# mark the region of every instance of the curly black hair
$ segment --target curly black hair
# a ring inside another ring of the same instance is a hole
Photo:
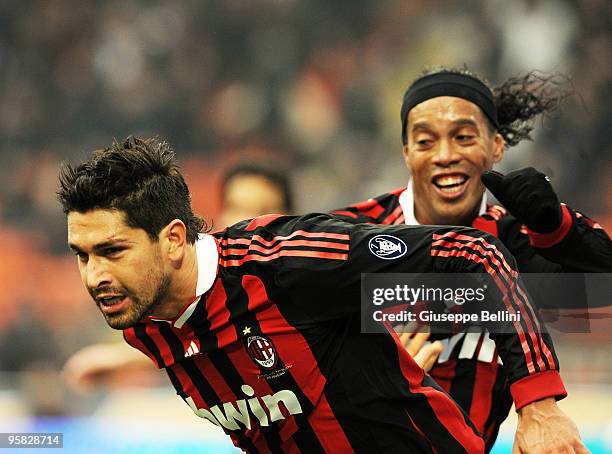
[[[539,115],[548,115],[555,111],[571,93],[569,86],[570,79],[565,75],[558,73],[545,73],[535,70],[508,79],[503,83],[493,88],[494,99],[497,109],[500,132],[509,146],[513,146],[526,139],[532,140],[530,133],[533,129],[534,120]]]
[[[428,75],[439,73],[452,73],[464,75],[475,79],[481,82],[491,90],[497,111],[499,127],[498,131],[503,137],[507,146],[514,146],[524,140],[532,140],[531,133],[537,116],[542,115],[546,116],[554,112],[571,93],[571,81],[569,77],[560,73],[547,73],[536,70],[514,76],[497,86],[493,86],[485,79],[467,68],[443,68],[429,69],[422,73],[413,83]],[[491,128],[495,127],[490,123]]]

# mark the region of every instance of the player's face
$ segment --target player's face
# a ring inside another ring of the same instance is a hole
[[[265,178],[257,175],[237,175],[228,182],[225,189],[222,212],[220,217],[221,223],[225,226],[231,225],[242,220],[252,218],[266,214],[282,214],[286,211],[283,194],[279,187]]]
[[[404,155],[407,166],[411,172],[414,191],[415,217],[423,224],[433,224],[470,225],[473,218],[477,215],[483,193],[485,189],[480,180],[481,173],[492,168],[493,164],[501,160],[504,149],[504,142],[501,135],[491,131],[488,121],[478,106],[464,99],[453,97],[436,97],[415,106],[409,113],[407,128],[408,143],[404,148]]]
[[[68,213],[68,240],[70,248],[75,252],[82,281],[98,306],[110,327],[117,329],[124,329],[133,325],[150,313],[161,304],[166,296],[170,281],[169,275],[164,270],[161,251],[159,242],[152,241],[144,230],[130,227],[125,223],[123,213],[115,210],[94,209],[85,213],[72,212]]]

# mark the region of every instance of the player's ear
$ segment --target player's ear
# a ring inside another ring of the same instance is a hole
[[[499,132],[495,132],[494,140],[494,144],[493,163],[497,163],[501,161],[503,157],[505,149],[505,141],[503,137]]]
[[[162,230],[159,235],[163,250],[165,250],[170,260],[179,260],[183,257],[186,245],[187,245],[187,233],[185,224],[180,219],[174,219],[166,226]]]
[[[402,151],[403,157],[407,167],[410,168],[409,161],[409,148],[408,144],[405,144],[402,149]]]

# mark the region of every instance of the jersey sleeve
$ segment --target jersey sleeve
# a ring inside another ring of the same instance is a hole
[[[349,206],[331,211],[329,214],[343,221],[354,224],[368,223],[385,225],[400,224],[404,222],[404,215],[401,207],[399,203],[399,195],[407,188],[403,187],[367,200],[353,204]]]
[[[543,234],[527,230],[530,244],[541,255],[547,259],[562,266],[562,272],[603,272],[608,273],[612,272],[612,242],[609,236],[600,224],[577,211],[573,210],[566,205],[562,203],[562,225],[552,233]]]
[[[551,339],[532,308],[528,297],[520,288],[514,259],[501,242],[492,235],[470,228],[438,226],[403,226],[353,225],[326,215],[311,214],[301,217],[286,217],[276,218],[264,225],[255,219],[245,229],[253,228],[251,255],[258,251],[253,271],[273,282],[271,296],[278,305],[291,305],[293,310],[298,310],[306,320],[321,321],[359,313],[361,306],[361,273],[473,273],[491,276],[498,287],[491,289],[481,308],[491,312],[521,309],[522,323],[508,324],[507,330],[500,334],[499,326],[488,326],[509,374],[509,380],[517,409],[533,401],[548,397],[564,397],[566,393],[558,371],[558,363]],[[395,244],[403,243],[394,259],[382,258],[372,251],[372,242],[382,236],[393,237]],[[260,249],[264,243],[268,249]]]

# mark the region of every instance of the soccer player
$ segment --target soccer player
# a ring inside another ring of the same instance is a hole
[[[67,217],[69,246],[75,253],[82,280],[110,327],[123,330],[126,341],[166,371],[177,392],[197,415],[223,428],[237,446],[249,452],[484,452],[484,441],[458,406],[418,367],[394,334],[363,335],[359,331],[360,272],[458,272],[491,274],[499,284],[488,288],[487,310],[524,308],[524,323],[508,324],[509,335],[492,335],[508,370],[508,378],[517,388],[548,387],[551,401],[527,401],[518,430],[530,425],[551,435],[551,446],[570,452],[585,452],[574,423],[556,408],[553,399],[565,396],[551,339],[543,329],[525,327],[541,325],[518,288],[514,260],[497,238],[470,228],[352,225],[325,215],[312,214],[299,217],[270,215],[244,221],[212,235],[201,232],[205,223],[192,212],[189,192],[168,145],[158,140],[131,138],[94,153],[90,159],[76,166],[64,165],[60,172],[59,198]],[[410,245],[392,259],[383,259],[371,252],[367,244],[383,234],[397,244]]]
[[[510,79],[493,91],[478,77],[465,70],[444,69],[430,72],[416,79],[406,91],[401,109],[403,155],[411,176],[408,186],[334,212],[338,216],[355,223],[465,225],[484,230],[499,238],[515,257],[520,271],[534,273],[587,272],[612,272],[612,242],[599,224],[560,202],[549,180],[543,173],[531,168],[514,171],[505,176],[491,170],[493,165],[501,161],[506,148],[528,138],[534,118],[553,109],[563,96],[549,78],[533,73]],[[440,350],[430,350],[431,375],[466,411],[487,442],[487,450],[493,446],[500,425],[507,416],[514,399],[517,410],[522,415],[521,397],[507,380],[508,364],[499,364],[495,346],[487,332],[479,333],[460,333],[444,341],[444,348],[436,364],[431,360]],[[549,390],[534,386],[521,390],[526,394],[543,399]],[[504,206],[488,205],[485,196],[485,185]],[[412,351],[418,351],[424,336],[420,334]],[[519,429],[518,435],[537,440],[536,434],[526,434]],[[427,355],[425,348],[418,353]]]
[[[226,227],[244,219],[248,219],[270,213],[285,214],[291,213],[293,209],[293,198],[289,180],[285,174],[261,165],[253,163],[241,162],[227,169],[221,178],[221,209],[218,226]],[[78,392],[86,392],[97,386],[131,383],[136,380],[143,386],[155,381],[149,378],[147,373],[158,371],[149,359],[123,342],[118,343],[100,343],[86,346],[72,355],[65,364],[63,374],[68,384]],[[416,353],[415,360],[419,361],[420,357]]]

